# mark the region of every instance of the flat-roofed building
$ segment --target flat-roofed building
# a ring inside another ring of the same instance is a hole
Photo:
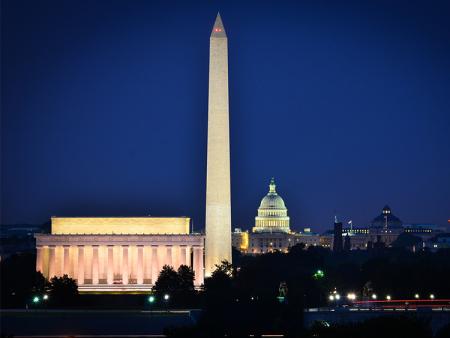
[[[199,286],[203,283],[204,275],[203,263],[204,247],[204,235],[190,233],[190,218],[186,217],[51,217],[51,234],[36,234],[37,261],[36,270],[41,271],[46,278],[50,278],[66,274],[77,281],[80,291],[149,291],[156,280],[163,265],[170,265],[176,269],[181,265],[191,266],[195,274],[195,285]]]

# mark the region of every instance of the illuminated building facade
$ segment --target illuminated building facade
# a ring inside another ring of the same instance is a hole
[[[156,280],[163,265],[170,265],[176,269],[181,265],[191,266],[195,274],[195,286],[201,286],[204,277],[203,264],[204,236],[200,234],[193,234],[189,232],[190,219],[186,217],[88,217],[66,218],[52,217],[51,222],[51,234],[36,234],[36,270],[42,272],[47,279],[65,274],[76,280],[80,291],[111,291],[115,292],[126,291],[149,291]]]
[[[289,249],[297,244],[303,243],[306,247],[311,245],[315,246],[319,245],[319,236],[311,232],[308,227],[303,233],[294,232],[290,230],[290,221],[284,201],[277,192],[274,177],[269,182],[269,192],[262,199],[255,218],[255,225],[252,229],[253,232],[243,231],[239,228],[235,229],[232,235],[232,243],[235,248],[245,254],[260,254],[277,251],[282,252],[288,252]]]
[[[280,195],[278,195],[274,178],[271,178],[269,186],[269,191],[266,196],[262,199],[258,211],[258,216],[255,217],[255,226],[253,229],[253,233],[274,233],[272,232],[279,233],[279,232],[286,233],[290,233],[289,221],[290,221],[284,201]]]

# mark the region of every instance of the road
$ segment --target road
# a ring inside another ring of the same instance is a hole
[[[172,326],[186,326],[193,325],[198,311],[194,310],[182,310],[166,312],[162,311],[113,311],[105,310],[101,311],[79,310],[2,310],[0,313],[2,335],[27,336],[101,336],[159,336],[163,334],[164,328]]]

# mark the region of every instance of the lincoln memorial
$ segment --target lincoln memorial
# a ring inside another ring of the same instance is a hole
[[[105,292],[136,291],[149,291],[157,279],[160,271],[164,265],[170,265],[176,269],[181,265],[191,266],[195,274],[194,286],[199,286],[203,283],[204,275],[204,235],[190,233],[190,218],[182,217],[75,217],[69,218],[51,217],[51,234],[36,234],[37,259],[36,264],[36,270],[42,272],[47,279],[66,274],[77,281],[80,291]]]

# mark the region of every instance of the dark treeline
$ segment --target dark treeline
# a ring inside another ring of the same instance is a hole
[[[275,253],[253,257],[236,255],[235,261],[239,267],[236,275],[233,279],[235,286],[244,297],[256,296],[267,299],[277,295],[280,282],[285,281],[288,288],[288,299],[304,303],[309,307],[323,306],[328,304],[327,296],[335,287],[343,296],[348,292],[355,292],[360,300],[364,295],[364,290],[368,288],[381,298],[388,294],[397,299],[411,299],[417,292],[423,299],[432,294],[440,298],[448,298],[450,294],[450,250],[441,250],[435,253],[425,251],[413,252],[399,248],[383,248],[376,250],[358,250],[347,252],[336,253],[321,247],[309,247],[306,251],[301,244],[291,248],[289,254]],[[324,274],[323,278],[313,278],[316,270],[322,270]]]
[[[355,293],[359,299],[369,299],[375,293],[379,299],[389,295],[394,299],[413,299],[416,293],[427,299],[431,293],[437,298],[450,298],[450,250],[442,250],[435,253],[421,251],[416,253],[398,248],[381,248],[376,250],[335,253],[327,249],[319,247],[310,247],[306,251],[302,245],[296,245],[288,254],[274,253],[257,256],[241,256],[235,251],[234,266],[224,263],[214,273],[212,277],[206,280],[203,296],[203,315],[195,334],[206,332],[211,335],[216,333],[241,335],[280,332],[296,336],[305,333],[302,323],[302,316],[304,307],[333,306],[342,306],[345,302],[345,295],[349,292]],[[281,282],[287,286],[287,296],[281,304],[277,298]],[[337,304],[329,301],[328,297],[335,288],[341,295],[341,302]],[[318,269],[324,273],[317,275]]]
[[[197,325],[188,329],[167,331],[172,335],[179,333],[186,337],[190,333],[196,336],[235,335],[270,333],[284,333],[295,336],[313,334],[304,331],[302,315],[304,307],[341,306],[345,304],[345,295],[350,292],[356,293],[358,299],[368,299],[375,293],[381,300],[388,294],[394,299],[412,299],[416,293],[423,299],[432,294],[437,298],[450,298],[450,250],[440,250],[434,253],[427,251],[412,252],[401,248],[381,248],[364,251],[355,251],[336,253],[322,247],[310,247],[306,250],[303,245],[296,245],[287,254],[278,252],[256,256],[243,256],[234,250],[233,265],[223,262],[216,270],[211,278],[206,278],[203,290],[195,290],[193,286],[193,271],[185,266],[176,270],[165,266],[153,290],[155,302],[150,304],[148,295],[79,295],[73,288],[73,280],[65,278],[42,281],[42,275],[35,272],[35,257],[29,254],[12,256],[0,263],[2,307],[24,308],[37,292],[49,292],[53,300],[45,306],[62,307],[132,308],[142,309],[157,308],[199,308],[203,310]],[[336,328],[316,328],[321,336],[340,336],[341,332],[350,332],[354,330],[362,330],[368,326],[353,326]],[[339,305],[328,300],[331,291],[336,290],[341,294],[342,301]],[[280,301],[280,285],[284,285],[284,300]],[[164,294],[170,294],[170,300],[163,301]],[[427,332],[415,330],[424,334],[416,337],[426,337]]]

